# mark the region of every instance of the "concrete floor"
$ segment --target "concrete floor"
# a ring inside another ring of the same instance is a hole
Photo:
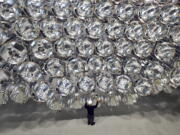
[[[16,128],[12,129],[5,130],[2,132],[0,132],[0,135],[179,135],[180,131],[180,115],[173,116],[168,114],[164,115],[160,115],[158,112],[154,111],[152,112],[144,113],[144,115],[137,113],[130,115],[115,116],[103,117],[96,117],[96,125],[94,126],[88,126],[86,123],[86,119],[79,119],[67,120],[55,121],[51,120],[37,124],[37,121],[28,121],[21,123],[21,125]]]
[[[92,127],[86,124],[86,110],[82,108],[78,110],[66,110],[58,112],[54,112],[48,109],[45,104],[38,104],[30,100],[28,103],[22,105],[14,103],[10,101],[7,105],[0,106],[0,135],[122,135],[180,135],[180,92],[179,90],[174,94],[162,94],[155,96],[146,97],[139,100],[137,104],[131,106],[123,105],[123,104],[118,107],[108,107],[106,106],[98,108],[95,113],[96,115],[96,125]]]

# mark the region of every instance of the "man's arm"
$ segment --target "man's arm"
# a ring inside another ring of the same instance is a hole
[[[84,107],[87,108],[87,102],[86,102]]]
[[[97,107],[99,103],[97,100],[95,107],[94,105],[94,108],[98,108]]]

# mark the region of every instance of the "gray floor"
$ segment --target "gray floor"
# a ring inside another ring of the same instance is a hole
[[[130,115],[115,116],[101,117],[96,117],[96,122],[97,122],[95,126],[90,126],[86,125],[86,119],[80,119],[66,120],[56,121],[50,120],[45,122],[41,122],[40,124],[34,121],[24,121],[19,127],[12,129],[10,129],[0,133],[0,134],[5,135],[43,135],[41,134],[48,135],[101,135],[121,135],[119,134],[126,135],[179,135],[180,131],[180,116],[175,116],[167,114],[161,115],[159,115],[157,111],[153,112],[144,113],[144,116],[138,113],[137,113]]]
[[[51,111],[47,108],[45,104],[38,104],[31,101],[24,105],[20,105],[9,102],[9,104],[0,107],[0,134],[5,135],[21,135],[26,135],[34,134],[32,135],[46,134],[50,134],[57,135],[55,134],[66,135],[82,135],[94,134],[103,135],[101,134],[110,135],[119,135],[119,133],[133,135],[138,133],[142,135],[179,135],[180,131],[180,91],[178,90],[172,95],[162,93],[160,95],[142,98],[139,100],[137,104],[132,106],[122,105],[116,108],[110,107],[101,107],[96,110],[96,121],[97,123],[95,127],[90,127],[86,125],[86,110],[82,109],[78,110],[55,112]]]

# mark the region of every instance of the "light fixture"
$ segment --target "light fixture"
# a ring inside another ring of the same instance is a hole
[[[72,109],[78,109],[82,107],[86,101],[95,104],[96,100],[100,99],[102,101],[99,105],[117,106],[121,104],[135,104],[141,96],[149,96],[163,92],[170,93],[180,86],[180,29],[179,25],[180,17],[180,9],[176,1],[168,0],[77,0],[5,0],[0,2],[0,105],[5,104],[10,100],[20,104],[25,103],[31,98],[36,102],[45,102],[49,108],[53,110]]]

